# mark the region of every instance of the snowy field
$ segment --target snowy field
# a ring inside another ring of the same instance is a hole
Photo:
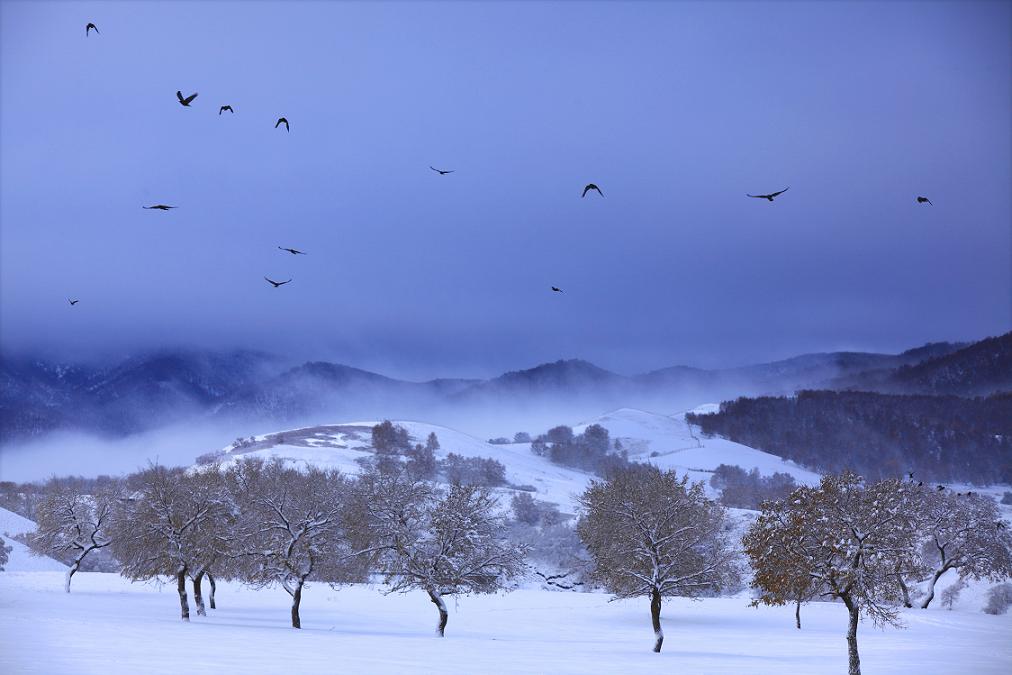
[[[255,591],[231,584],[219,584],[217,609],[186,624],[180,621],[177,597],[171,585],[132,584],[115,574],[78,573],[72,594],[62,592],[62,575],[57,572],[12,572],[0,573],[0,671],[4,673],[153,674],[300,673],[430,673],[453,674],[510,673],[589,674],[725,673],[737,675],[838,674],[846,671],[846,611],[839,605],[816,603],[803,608],[803,631],[793,627],[793,608],[749,608],[744,597],[697,600],[672,599],[664,605],[665,645],[661,654],[653,654],[647,601],[608,602],[607,594],[521,590],[505,595],[461,598],[451,609],[446,639],[433,636],[436,613],[423,593],[383,596],[376,587],[358,586],[335,590],[317,583],[308,588],[302,603],[303,631],[288,628],[288,596],[278,588]],[[858,636],[865,675],[1012,673],[1012,615],[993,617],[976,610],[931,609],[905,611],[906,629],[878,630],[863,622]]]

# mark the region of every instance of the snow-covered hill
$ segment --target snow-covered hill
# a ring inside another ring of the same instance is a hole
[[[819,476],[778,457],[727,440],[702,438],[685,420],[684,413],[669,416],[630,408],[621,408],[578,425],[573,429],[580,434],[591,424],[601,424],[628,452],[631,460],[688,473],[692,480],[706,481],[719,464],[736,464],[748,470],[757,467],[765,475],[775,472],[789,473],[801,484],[817,484]],[[495,459],[505,465],[507,480],[511,486],[535,488],[535,498],[558,504],[563,511],[573,512],[577,495],[584,491],[593,475],[583,471],[557,465],[530,452],[530,443],[493,444],[448,427],[415,421],[392,420],[408,431],[412,443],[424,443],[430,433],[435,433],[440,443],[437,459],[445,459],[450,452],[467,457],[486,457]],[[379,421],[358,421],[299,428],[257,436],[240,447],[231,446],[205,457],[229,463],[250,457],[279,458],[293,465],[336,469],[353,475],[362,471],[358,460],[371,456],[371,427]]]
[[[496,459],[506,467],[506,478],[511,486],[534,487],[536,499],[557,503],[563,511],[571,511],[577,495],[582,493],[593,476],[586,472],[559,466],[531,453],[529,443],[494,445],[451,428],[417,421],[393,420],[393,424],[406,428],[412,443],[424,443],[430,433],[435,433],[441,445],[435,456],[442,461],[450,452],[466,457],[483,457]],[[338,470],[353,475],[363,470],[357,461],[372,454],[371,427],[380,421],[359,421],[301,428],[257,436],[248,447],[226,447],[216,457],[227,463],[250,457],[279,458],[295,466],[313,466]]]
[[[580,434],[591,424],[598,424],[607,429],[613,439],[618,439],[629,454],[630,460],[651,463],[663,469],[674,469],[680,473],[688,473],[692,480],[708,481],[711,473],[721,464],[737,465],[747,470],[757,468],[764,475],[780,472],[792,475],[799,484],[816,485],[820,475],[781,458],[738,443],[719,438],[706,438],[701,436],[696,428],[686,422],[684,412],[669,416],[630,408],[622,408],[577,425],[573,430]],[[694,410],[708,409],[713,406],[708,404]]]
[[[33,555],[25,545],[13,539],[13,536],[31,532],[36,529],[36,524],[32,521],[6,509],[0,508],[0,539],[12,548],[8,562],[5,566],[5,572],[48,571],[66,571],[66,566],[50,557]]]

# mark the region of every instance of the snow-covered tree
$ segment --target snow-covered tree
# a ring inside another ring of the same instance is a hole
[[[358,491],[359,503],[366,516],[366,536],[380,553],[378,562],[392,593],[418,589],[425,591],[439,612],[438,636],[444,636],[448,613],[444,597],[449,595],[490,593],[506,588],[524,569],[525,548],[506,541],[504,519],[497,511],[497,502],[485,487],[454,484],[445,493],[403,471],[395,473],[373,473],[365,475],[359,480]]]
[[[311,579],[334,583],[364,580],[365,571],[361,556],[354,555],[344,533],[343,514],[350,482],[338,472],[311,468],[303,472],[287,466],[278,459],[268,462],[255,458],[238,463],[226,473],[226,480],[239,513],[231,550],[236,577],[257,587],[278,582],[292,598],[291,619],[293,628],[301,628],[300,605],[306,583]]]
[[[958,600],[961,593],[968,585],[966,578],[959,578],[956,582],[943,590],[941,594],[941,602],[942,606],[951,611],[954,605]]]
[[[0,571],[4,571],[9,559],[8,557],[12,550],[12,547],[8,546],[1,538],[0,541]]]
[[[695,596],[719,590],[735,579],[738,571],[734,563],[734,554],[723,529],[725,513],[720,505],[706,498],[702,483],[689,484],[687,476],[680,478],[672,471],[663,472],[650,465],[632,465],[616,471],[606,480],[593,482],[580,499],[584,512],[576,529],[594,560],[593,577],[619,598],[649,597],[655,639],[653,651],[660,652],[664,638],[660,620],[662,598],[670,596]]]
[[[1008,583],[1003,583],[994,586],[988,591],[987,598],[987,603],[983,609],[984,612],[993,615],[1001,615],[1007,613],[1009,607],[1012,606],[1012,584]]]
[[[31,550],[37,554],[49,555],[70,561],[65,578],[65,591],[69,593],[72,577],[80,568],[83,561],[92,552],[107,547],[112,543],[111,530],[113,510],[120,496],[119,488],[111,486],[89,494],[83,493],[79,486],[70,483],[53,485],[36,507],[35,516],[37,528],[28,541]]]
[[[121,574],[133,580],[153,579],[162,576],[175,576],[183,621],[189,621],[189,607],[186,590],[186,580],[191,570],[205,559],[208,546],[213,544],[208,531],[216,520],[227,518],[231,510],[218,471],[205,471],[193,474],[156,465],[130,477],[127,482],[132,491],[120,503],[115,512],[112,531],[112,550],[122,565]]]
[[[893,479],[866,486],[861,478],[851,473],[824,476],[819,487],[800,487],[784,500],[765,503],[756,522],[744,537],[743,543],[754,572],[752,585],[761,591],[756,603],[779,605],[797,601],[799,589],[822,587],[820,595],[841,600],[849,612],[847,639],[850,675],[860,675],[860,662],[857,641],[858,624],[862,611],[878,624],[896,625],[901,592],[896,580],[897,569],[916,573],[924,570],[916,551],[915,488]]]
[[[917,508],[919,528],[923,537],[927,562],[933,568],[921,607],[927,608],[933,599],[937,581],[950,570],[956,570],[961,579],[1001,581],[1012,576],[1012,534],[1003,520],[994,500],[977,494],[966,493],[960,494],[947,490],[922,490]]]

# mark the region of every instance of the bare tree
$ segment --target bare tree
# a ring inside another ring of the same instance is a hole
[[[291,619],[293,628],[301,628],[300,605],[304,588],[308,580],[317,579],[332,583],[362,580],[366,575],[361,559],[351,551],[349,540],[344,535],[342,512],[350,482],[338,472],[311,468],[304,472],[286,466],[279,460],[268,462],[254,458],[239,463],[227,473],[227,483],[240,512],[232,554],[239,563],[239,578],[254,585],[280,584],[292,598]]]
[[[917,512],[920,516],[918,520],[929,562],[933,568],[921,607],[926,609],[933,600],[937,581],[950,570],[956,570],[961,579],[986,579],[997,582],[1012,576],[1012,536],[993,499],[975,494],[959,494],[946,490],[921,490]]]
[[[155,465],[129,478],[133,492],[115,510],[112,549],[122,565],[121,574],[133,580],[151,579],[166,575],[175,577],[183,621],[189,621],[189,608],[185,582],[190,571],[205,555],[204,549],[211,540],[206,531],[216,519],[224,518],[229,510],[218,471],[205,471],[191,475],[179,470]]]
[[[754,572],[752,585],[761,592],[756,604],[780,605],[797,601],[798,590],[818,585],[824,588],[821,595],[842,600],[849,613],[847,638],[850,675],[861,675],[856,631],[862,610],[878,624],[898,625],[899,587],[895,580],[896,570],[918,571],[923,569],[916,552],[914,500],[911,486],[894,480],[883,481],[866,487],[861,478],[851,473],[824,476],[819,487],[800,487],[784,500],[764,503],[760,516],[742,540]]]
[[[449,616],[444,597],[456,594],[489,593],[506,588],[524,569],[525,547],[510,544],[505,538],[505,524],[502,516],[497,514],[497,503],[488,490],[479,486],[454,484],[445,494],[403,471],[398,473],[368,474],[359,480],[359,502],[367,516],[368,537],[381,552],[378,561],[392,592],[405,592],[415,589],[424,590],[439,612],[438,636],[444,635]]]
[[[6,564],[8,563],[9,557],[8,557],[13,548],[6,544],[7,543],[0,538],[0,571],[4,571]]]
[[[31,550],[38,554],[54,555],[59,558],[71,558],[65,578],[65,591],[69,593],[72,578],[88,555],[94,551],[107,547],[112,543],[111,531],[113,509],[120,495],[115,486],[99,490],[93,495],[86,494],[74,483],[52,484],[50,490],[36,507],[35,516],[38,529],[27,539]]]
[[[705,497],[702,483],[689,484],[687,476],[680,478],[672,471],[663,472],[650,465],[633,465],[614,471],[606,481],[594,481],[580,499],[584,512],[576,530],[595,561],[593,577],[619,598],[649,597],[655,639],[653,651],[660,652],[664,639],[660,619],[662,598],[676,595],[695,596],[720,590],[737,576],[734,555],[723,529],[725,514],[721,506]]]

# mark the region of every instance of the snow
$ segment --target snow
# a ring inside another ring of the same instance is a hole
[[[747,470],[757,467],[764,476],[777,472],[790,473],[800,484],[817,485],[820,476],[773,455],[721,438],[703,438],[685,419],[685,414],[666,415],[630,408],[621,408],[576,425],[574,431],[581,434],[590,424],[599,424],[608,429],[612,438],[620,440],[630,459],[689,474],[692,480],[707,483],[713,471],[721,464],[736,464]],[[391,420],[407,430],[413,443],[424,443],[430,433],[435,433],[440,443],[437,459],[444,459],[450,452],[467,457],[491,457],[505,464],[507,480],[513,486],[534,486],[536,499],[556,503],[564,511],[575,512],[577,498],[595,476],[586,472],[558,465],[531,453],[529,443],[492,444],[449,427],[409,420]],[[248,457],[279,458],[294,466],[312,465],[355,475],[362,470],[357,460],[371,455],[371,428],[381,420],[370,420],[321,425],[258,435],[256,449],[223,448],[221,455],[222,462],[236,462]],[[712,403],[694,409],[698,411],[710,410]]]
[[[651,653],[653,638],[646,599],[610,602],[605,594],[520,590],[510,594],[459,598],[449,604],[450,618],[446,638],[435,638],[436,610],[423,592],[383,596],[379,588],[360,585],[335,590],[318,583],[308,588],[302,603],[303,631],[288,627],[289,597],[279,587],[258,591],[219,582],[218,609],[187,624],[179,621],[177,597],[171,585],[132,584],[114,574],[78,573],[72,594],[62,592],[62,575],[55,572],[0,573],[0,672],[22,674],[68,672],[97,675],[203,673],[453,673],[654,674],[662,672],[833,675],[846,670],[846,612],[840,604],[814,603],[802,608],[803,631],[793,628],[793,607],[752,609],[745,597],[691,600],[676,598],[665,601],[662,616],[666,637],[662,654]],[[902,617],[908,628],[879,630],[863,621],[859,633],[862,664],[868,674],[1012,673],[1012,615],[991,616],[972,610],[904,610]]]
[[[695,427],[687,422],[684,413],[666,415],[628,408],[622,408],[585,422],[573,428],[575,433],[582,433],[590,424],[599,424],[609,430],[611,437],[619,439],[633,461],[647,462],[666,470],[670,469],[689,474],[691,480],[708,482],[711,474],[720,464],[738,465],[747,471],[757,467],[763,476],[778,472],[791,474],[799,484],[818,485],[820,475],[776,456],[726,439],[703,437]],[[697,411],[709,411],[713,404],[707,404],[693,409]]]
[[[507,481],[514,486],[535,486],[537,499],[556,503],[564,510],[572,511],[575,507],[576,496],[583,492],[593,476],[585,472],[560,466],[531,453],[529,443],[501,445],[494,445],[452,428],[417,421],[393,420],[393,424],[406,428],[412,443],[424,443],[430,433],[436,433],[441,448],[435,453],[438,459],[445,459],[450,452],[466,457],[484,457],[496,459],[505,465]],[[247,457],[278,458],[293,466],[312,465],[328,469],[337,469],[349,475],[357,475],[362,469],[356,460],[371,456],[371,427],[381,422],[377,420],[330,424],[284,431],[257,437],[266,447],[251,450],[224,448],[220,459],[225,463],[241,461]],[[275,442],[282,437],[286,442]],[[500,492],[513,492],[508,489]]]
[[[19,571],[64,571],[68,568],[61,563],[46,556],[34,556],[24,544],[14,540],[12,536],[31,532],[36,529],[36,524],[32,521],[6,509],[0,508],[0,539],[12,548],[8,562],[4,567],[6,571],[1,574]]]

